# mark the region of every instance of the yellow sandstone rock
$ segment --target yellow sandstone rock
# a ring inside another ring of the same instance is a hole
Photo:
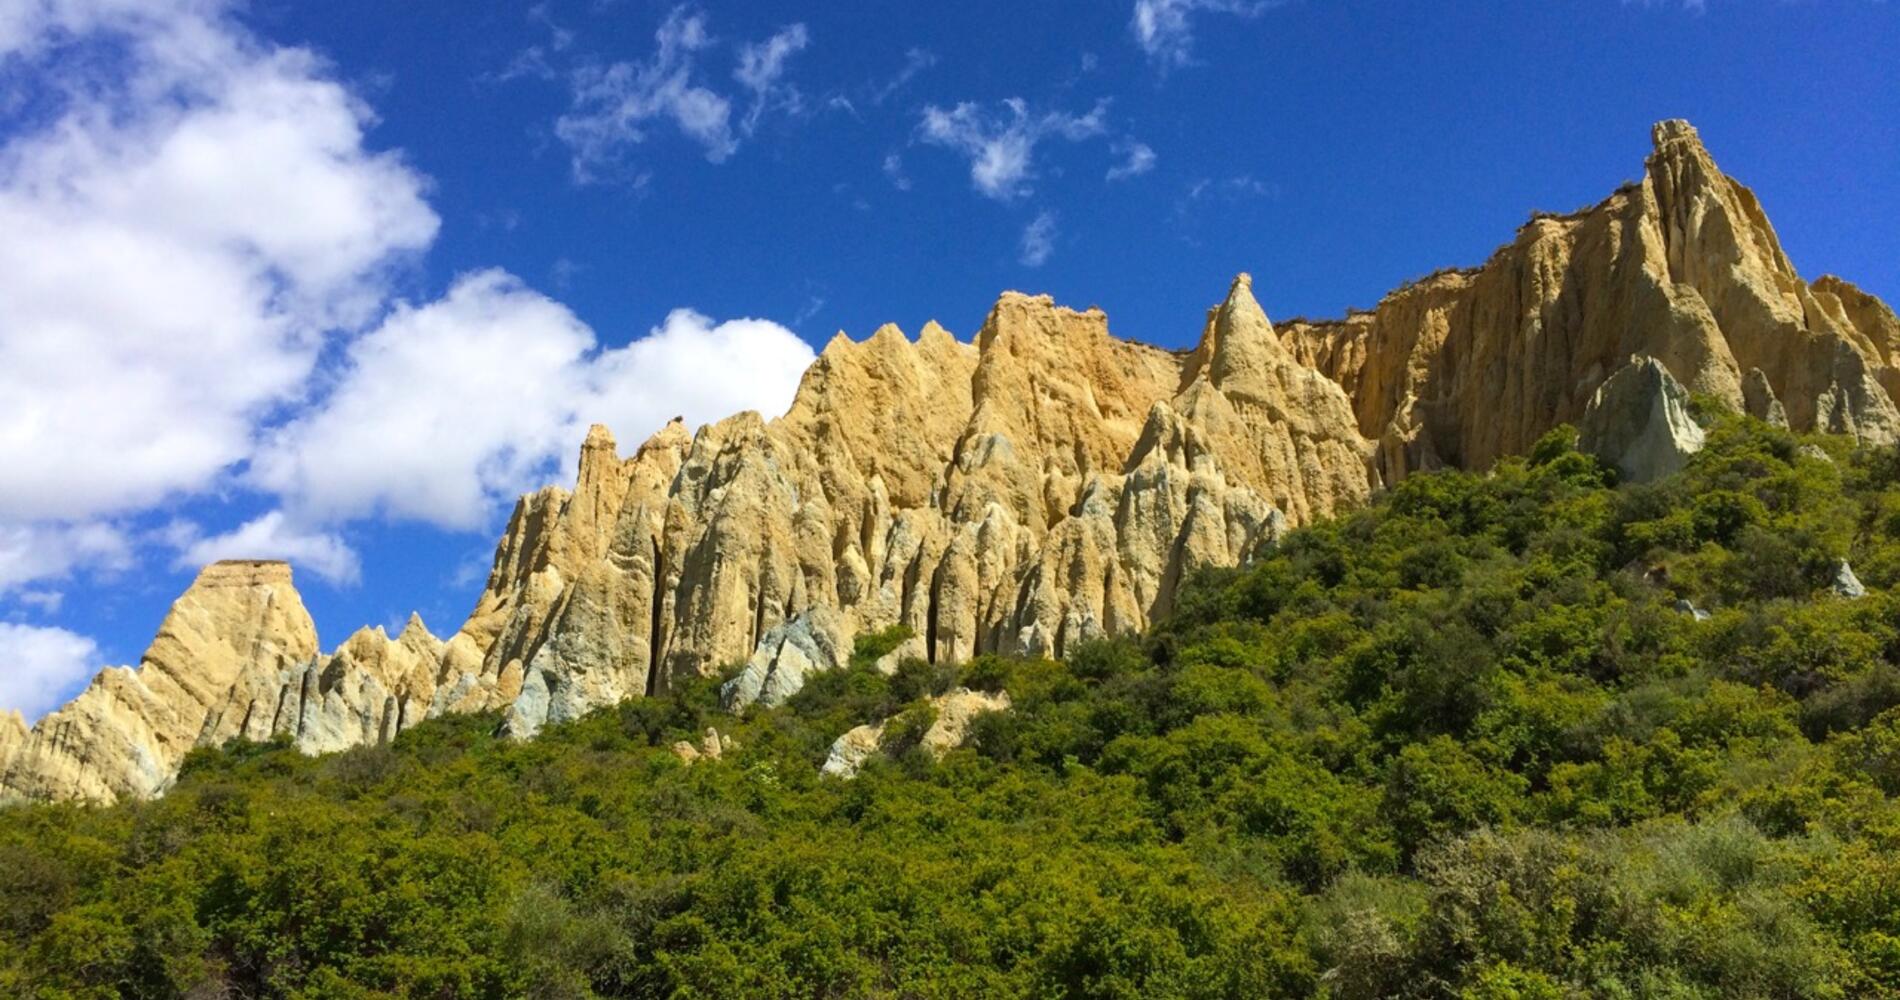
[[[472,614],[444,641],[413,619],[397,638],[366,629],[325,657],[282,564],[215,564],[179,600],[139,668],[107,670],[73,702],[26,731],[19,719],[0,719],[0,796],[109,800],[161,793],[191,746],[284,735],[311,753],[384,740],[427,716],[498,709],[514,736],[693,677],[744,665],[724,690],[729,706],[783,702],[814,672],[839,667],[859,633],[903,623],[915,636],[891,656],[955,662],[985,652],[1062,655],[1079,640],[1140,629],[1168,611],[1181,580],[1198,567],[1243,564],[1286,528],[1353,507],[1414,470],[1487,466],[1568,421],[1626,475],[1660,475],[1700,445],[1686,394],[1703,392],[1767,420],[1885,443],[1900,437],[1900,320],[1881,302],[1837,278],[1800,279],[1752,193],[1720,172],[1686,122],[1657,124],[1644,178],[1579,213],[1536,216],[1479,268],[1433,274],[1342,320],[1270,323],[1246,274],[1208,314],[1192,351],[1172,352],[1114,336],[1102,311],[1064,309],[1045,296],[1004,293],[969,343],[931,322],[914,341],[889,325],[860,342],[836,336],[806,373],[788,413],[771,420],[749,411],[692,431],[676,419],[623,458],[606,427],[587,434],[573,491],[549,487],[518,501]]]

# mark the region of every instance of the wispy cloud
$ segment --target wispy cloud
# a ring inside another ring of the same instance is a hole
[[[914,47],[906,51],[905,63],[895,75],[872,90],[871,103],[881,105],[907,86],[917,75],[936,65],[938,60],[934,53],[924,49]]]
[[[743,128],[748,135],[755,130],[763,114],[769,109],[777,107],[795,114],[802,108],[803,100],[798,88],[781,83],[789,59],[809,45],[809,33],[804,23],[796,23],[782,29],[763,42],[748,44],[741,49],[734,78],[752,94],[752,102],[744,121]]]
[[[796,114],[804,104],[798,89],[783,82],[789,60],[809,44],[810,34],[802,23],[790,25],[763,41],[741,46],[732,77],[749,96],[749,107],[735,124],[733,99],[696,80],[700,54],[715,46],[705,15],[684,6],[672,10],[655,33],[656,48],[650,60],[584,64],[572,73],[573,95],[571,108],[556,121],[554,133],[571,149],[575,178],[586,183],[625,169],[624,158],[629,149],[646,141],[654,123],[668,122],[701,147],[709,162],[724,162],[757,129],[765,115],[777,109]]]
[[[1150,172],[1154,168],[1157,158],[1155,152],[1145,144],[1128,138],[1115,144],[1111,149],[1124,157],[1123,162],[1109,169],[1106,175],[1108,182],[1142,175]]]
[[[1261,180],[1250,174],[1240,174],[1219,178],[1200,177],[1188,182],[1175,202],[1172,214],[1173,223],[1184,228],[1183,236],[1191,243],[1196,242],[1192,230],[1210,206],[1235,206],[1260,199],[1271,199],[1280,196],[1279,186]]]
[[[1277,4],[1278,0],[1135,0],[1130,26],[1136,41],[1153,64],[1163,72],[1193,64],[1194,18],[1201,14],[1224,14],[1250,18]]]
[[[881,169],[894,187],[901,191],[907,191],[911,189],[912,183],[905,172],[901,154],[897,152],[891,152],[882,160]]]
[[[1007,201],[1030,193],[1033,178],[1035,146],[1051,137],[1075,143],[1107,134],[1108,100],[1099,101],[1087,114],[1077,115],[1060,111],[1033,113],[1021,98],[1010,98],[995,112],[966,101],[948,109],[932,106],[924,108],[918,134],[921,141],[955,150],[969,159],[972,184],[987,197]]]
[[[537,3],[528,8],[526,16],[530,23],[545,28],[548,39],[528,46],[517,53],[500,73],[482,77],[500,82],[528,78],[532,79],[555,80],[559,75],[553,63],[555,57],[570,47],[575,39],[574,32],[557,24],[550,14],[546,3]]]
[[[1053,211],[1043,210],[1022,231],[1019,248],[1019,262],[1030,268],[1040,267],[1049,260],[1053,253],[1057,234],[1057,219]]]

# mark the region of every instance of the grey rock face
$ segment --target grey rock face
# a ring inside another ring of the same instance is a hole
[[[1830,587],[1835,594],[1850,599],[1865,597],[1867,590],[1852,569],[1847,560],[1843,559],[1838,562],[1835,578]]]
[[[721,688],[722,703],[730,710],[738,710],[755,703],[771,707],[781,704],[802,688],[810,674],[835,669],[845,662],[839,626],[834,613],[824,606],[814,606],[768,630],[742,672]]]
[[[1654,357],[1636,356],[1610,376],[1594,394],[1579,425],[1579,447],[1614,465],[1626,482],[1648,482],[1681,470],[1693,454],[1704,446],[1705,434],[1688,412],[1689,393]]]
[[[1747,414],[1777,427],[1788,428],[1788,422],[1785,410],[1773,390],[1764,372],[1759,368],[1751,368],[1743,378],[1742,387],[1744,410]]]

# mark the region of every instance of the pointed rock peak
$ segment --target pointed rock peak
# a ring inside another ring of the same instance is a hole
[[[10,739],[23,738],[29,734],[29,729],[21,712],[16,709],[10,709],[0,715],[0,746]]]
[[[901,329],[894,323],[885,323],[877,328],[869,339],[869,343],[888,347],[900,345],[906,345],[910,342]]]
[[[615,438],[605,425],[596,423],[591,426],[580,451],[577,475],[576,492],[582,494],[596,493],[608,482],[615,478],[620,466]]]
[[[616,440],[610,429],[605,424],[595,423],[590,426],[583,445],[583,450],[601,450],[609,452],[614,452],[616,448]]]
[[[1251,276],[1243,271],[1232,282],[1226,298],[1220,305],[1210,310],[1201,340],[1185,370],[1185,382],[1204,375],[1217,385],[1265,363],[1283,358],[1286,353],[1264,311],[1253,295]]]
[[[921,330],[918,342],[921,345],[935,345],[946,342],[953,345],[957,343],[956,337],[933,319],[926,322]]]
[[[579,473],[580,479],[586,481],[595,464],[618,464],[617,444],[613,433],[603,424],[596,423],[591,425],[582,446],[580,454]]]
[[[339,651],[359,649],[365,646],[379,646],[387,644],[389,640],[388,634],[382,625],[363,625],[350,634],[339,647]]]
[[[1673,119],[1659,122],[1652,128],[1653,153],[1647,161],[1652,179],[1659,173],[1674,175],[1678,185],[1688,183],[1692,186],[1714,183],[1723,176],[1696,129],[1685,120]]]
[[[1685,119],[1667,119],[1656,123],[1652,128],[1652,142],[1657,153],[1662,153],[1671,149],[1682,148],[1704,149],[1698,131]]]
[[[419,613],[413,610],[398,635],[398,641],[414,637],[424,637],[431,640],[435,638],[426,625]]]
[[[846,332],[840,329],[828,340],[820,352],[820,358],[832,357],[839,353],[848,351],[855,345]]]
[[[693,436],[681,416],[674,416],[663,427],[648,438],[640,447],[636,457],[660,450],[682,450],[691,444]]]
[[[1263,309],[1253,295],[1251,274],[1242,271],[1233,280],[1226,298],[1218,310],[1229,325],[1238,320],[1245,323],[1263,325],[1271,335],[1271,325]]]

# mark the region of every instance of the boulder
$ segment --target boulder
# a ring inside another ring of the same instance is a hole
[[[1592,453],[1615,467],[1625,482],[1647,482],[1678,472],[1705,443],[1705,433],[1689,413],[1689,393],[1655,357],[1634,357],[1598,387],[1579,424],[1579,449]]]

